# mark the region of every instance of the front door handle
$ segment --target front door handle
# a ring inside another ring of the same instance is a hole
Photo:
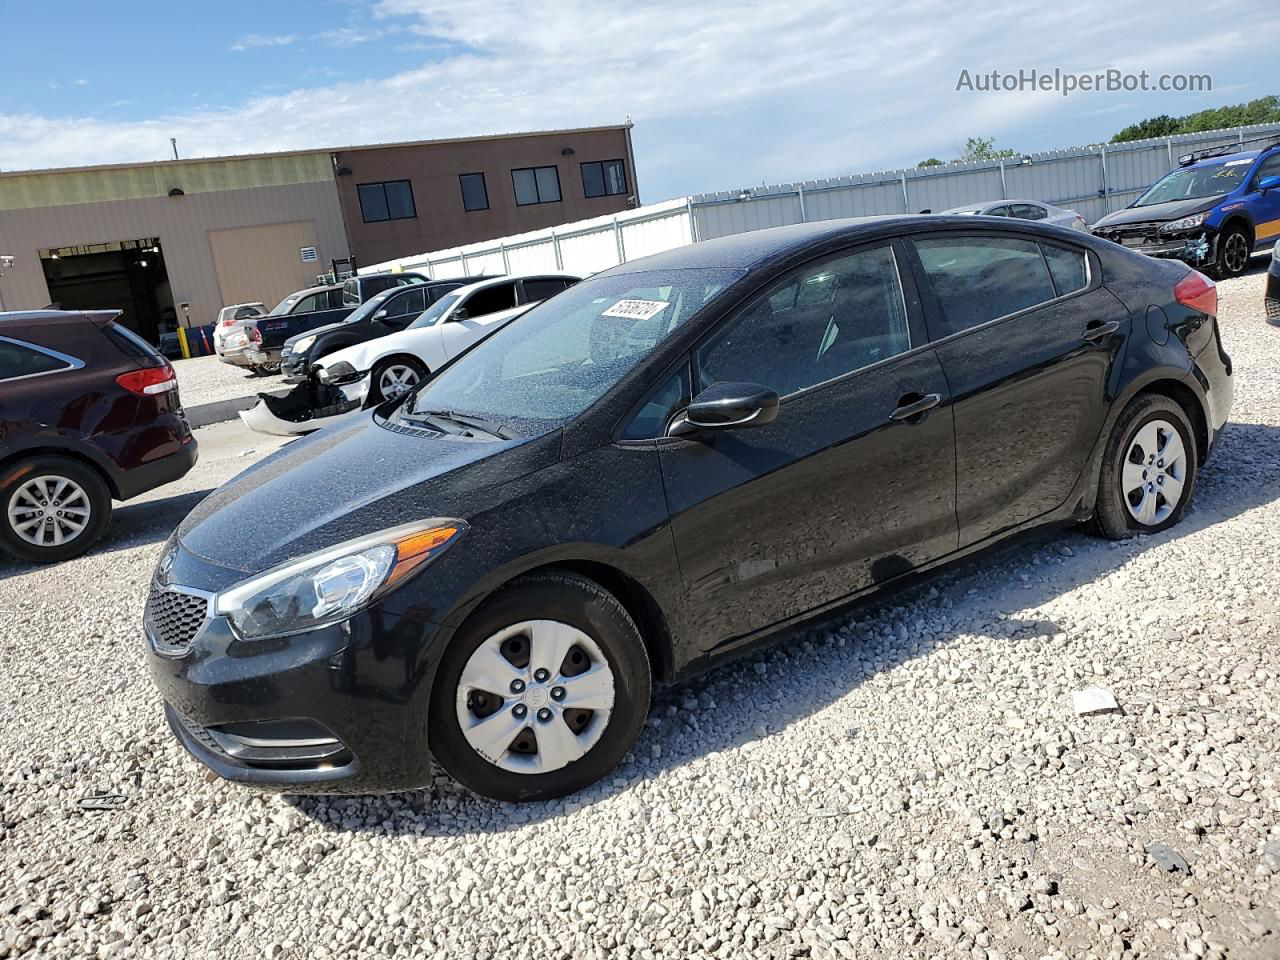
[[[1098,321],[1094,321],[1087,326],[1085,331],[1082,335],[1082,340],[1089,342],[1096,342],[1116,332],[1120,326],[1119,322],[1113,321],[1102,322]]]
[[[942,399],[940,394],[921,395],[916,393],[912,393],[903,396],[899,401],[899,406],[889,414],[891,420],[897,421],[910,420],[917,417],[940,404]]]

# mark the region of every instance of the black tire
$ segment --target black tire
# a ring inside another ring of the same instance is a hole
[[[369,394],[369,404],[380,403],[387,398],[383,393],[380,384],[383,375],[390,367],[406,367],[414,371],[420,383],[426,376],[428,372],[426,367],[419,361],[410,357],[399,355],[384,359],[374,366],[371,375]]]
[[[1237,226],[1229,229],[1218,238],[1213,267],[1213,272],[1217,280],[1228,279],[1243,275],[1247,270],[1251,254],[1250,240],[1245,230]]]
[[[58,563],[78,556],[89,550],[101,537],[109,525],[112,509],[111,494],[104,479],[97,470],[76,460],[54,455],[41,455],[13,463],[0,470],[0,548],[18,558],[36,563]],[[89,504],[89,518],[82,531],[60,545],[42,546],[29,542],[19,535],[9,512],[15,493],[32,480],[45,476],[70,480],[82,489]]]
[[[280,362],[254,365],[251,369],[256,376],[262,377],[274,375],[280,372],[281,366]]]
[[[454,779],[476,793],[501,801],[529,801],[553,799],[581,790],[606,776],[623,758],[637,739],[648,713],[652,681],[648,658],[639,630],[619,601],[595,582],[571,573],[550,571],[520,577],[502,589],[472,614],[450,643],[437,670],[430,703],[428,737],[432,755]],[[614,703],[602,735],[585,754],[562,768],[545,773],[527,773],[505,770],[486,759],[469,744],[458,721],[457,700],[459,682],[469,658],[484,641],[509,625],[536,619],[554,619],[585,632],[603,653],[614,678]]]
[[[1090,522],[1092,532],[1112,540],[1126,539],[1140,533],[1157,533],[1175,525],[1180,521],[1193,497],[1199,469],[1199,454],[1192,425],[1186,412],[1178,403],[1162,395],[1144,394],[1135,398],[1120,415],[1104,452],[1094,516]],[[1170,513],[1157,523],[1142,523],[1132,514],[1126,503],[1122,480],[1127,455],[1139,432],[1145,425],[1158,420],[1170,424],[1177,430],[1185,451],[1186,467],[1180,497]]]

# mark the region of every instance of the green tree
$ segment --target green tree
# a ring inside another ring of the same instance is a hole
[[[1015,156],[1015,151],[1009,148],[996,150],[995,145],[995,138],[969,137],[966,141],[961,161],[982,161],[1008,158]]]
[[[933,157],[920,161],[917,165],[918,168],[923,168],[943,165],[943,161],[935,157]]]
[[[1241,126],[1280,122],[1280,96],[1272,95],[1244,103],[1208,109],[1180,117],[1160,116],[1146,119],[1123,129],[1112,137],[1112,143],[1190,133]]]

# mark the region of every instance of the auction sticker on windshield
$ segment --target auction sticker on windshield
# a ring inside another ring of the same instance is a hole
[[[646,320],[655,316],[668,306],[670,302],[635,299],[625,299],[619,301],[612,307],[601,314],[602,317],[610,317],[639,320]]]

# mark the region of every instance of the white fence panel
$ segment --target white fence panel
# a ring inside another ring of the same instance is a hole
[[[508,272],[500,249],[492,248],[489,249],[466,254],[466,267],[465,272],[467,276],[473,276],[485,274],[500,275]]]
[[[607,229],[581,233],[561,238],[560,243],[562,262],[566,271],[579,274],[595,273],[621,263],[615,234],[611,226]]]
[[[509,248],[507,254],[511,273],[528,274],[542,272],[557,272],[554,244],[548,240]]]

